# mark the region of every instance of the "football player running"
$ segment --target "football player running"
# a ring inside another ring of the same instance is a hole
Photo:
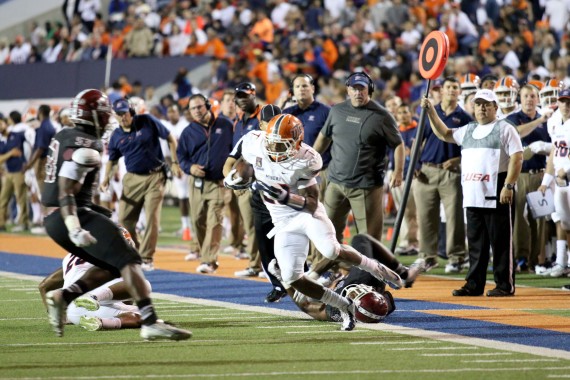
[[[387,282],[391,287],[398,289],[403,286],[401,278],[394,272],[375,260],[362,255],[352,247],[338,243],[333,224],[327,217],[324,206],[318,200],[319,189],[316,178],[322,166],[321,156],[311,147],[303,143],[303,124],[294,115],[282,114],[274,117],[269,123],[266,132],[254,131],[241,138],[242,158],[253,166],[256,180],[252,185],[253,190],[260,190],[275,227],[268,235],[274,236],[275,255],[280,268],[283,282],[310,298],[316,299],[339,310],[342,317],[342,330],[349,331],[355,327],[355,306],[352,300],[340,295],[312,280],[303,273],[310,240],[323,255],[330,260],[338,260],[367,271],[379,280]]]
[[[49,236],[65,250],[82,259],[95,265],[74,283],[62,289],[52,290],[46,294],[46,299],[50,323],[57,336],[63,336],[63,327],[66,308],[75,299],[115,278],[122,277],[126,287],[138,307],[142,318],[141,337],[147,340],[162,339],[179,340],[190,339],[191,333],[187,331],[159,322],[150,297],[150,290],[141,268],[141,259],[136,249],[132,247],[116,224],[111,220],[109,211],[96,206],[92,203],[93,188],[100,168],[102,145],[101,137],[109,124],[112,110],[107,96],[97,89],[83,90],[73,99],[71,109],[71,118],[76,128],[66,128],[55,135],[50,144],[46,167],[45,186],[42,195],[42,202],[48,208],[48,214],[44,220],[44,225]]]

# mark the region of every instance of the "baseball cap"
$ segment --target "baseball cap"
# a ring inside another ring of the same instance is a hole
[[[249,82],[243,82],[239,84],[235,87],[236,95],[241,92],[249,94],[254,94],[255,96],[256,91],[256,87],[253,83]]]
[[[113,104],[113,108],[114,112],[118,114],[122,114],[128,112],[130,108],[131,108],[128,100],[123,98],[116,100]]]
[[[353,87],[356,85],[361,85],[367,88],[370,84],[370,82],[369,78],[362,74],[355,74],[350,77],[347,83],[349,87]]]
[[[561,91],[560,92],[558,98],[558,99],[565,98],[570,98],[570,89],[565,89]]]
[[[437,79],[433,81],[431,88],[435,90],[435,89],[439,89],[441,88],[443,84],[443,80],[439,79]]]
[[[490,102],[494,102],[498,105],[498,99],[496,95],[492,90],[488,89],[479,89],[475,94],[472,100],[474,102],[478,99],[482,99],[487,101]]]
[[[261,120],[267,122],[269,122],[273,117],[282,113],[282,112],[281,108],[277,106],[272,104],[269,104],[264,106],[261,110]]]

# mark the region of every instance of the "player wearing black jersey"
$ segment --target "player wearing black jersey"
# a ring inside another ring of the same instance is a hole
[[[143,322],[141,337],[148,340],[161,339],[181,340],[191,338],[190,332],[159,322],[150,298],[150,294],[141,266],[141,260],[137,251],[127,241],[120,230],[110,218],[110,212],[92,204],[92,192],[100,166],[102,146],[101,138],[108,125],[112,112],[107,96],[100,91],[91,89],[80,92],[74,99],[71,106],[71,119],[75,124],[75,128],[65,128],[55,136],[50,145],[46,166],[46,176],[42,199],[49,212],[44,221],[44,225],[49,236],[65,250],[95,265],[80,279],[68,287],[51,291],[46,294],[50,322],[57,336],[62,336],[67,305],[81,295],[119,276],[123,277],[128,290],[139,308]]]

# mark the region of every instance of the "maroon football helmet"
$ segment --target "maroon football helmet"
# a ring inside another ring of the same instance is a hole
[[[359,322],[368,323],[377,323],[381,321],[392,311],[388,301],[385,296],[375,291],[373,287],[361,284],[354,284],[346,287],[344,290],[346,297],[353,299],[355,306],[355,317]]]
[[[99,90],[93,89],[89,89],[81,92],[72,100],[70,111],[70,120],[77,124],[84,126],[86,131],[91,132],[97,137],[100,138],[108,127],[112,113],[112,109],[107,96]]]

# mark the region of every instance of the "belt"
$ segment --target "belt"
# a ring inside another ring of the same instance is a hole
[[[526,171],[522,171],[522,173],[527,173],[533,175],[533,174],[537,174],[544,173],[545,171],[544,167],[543,169],[530,169]]]
[[[157,173],[162,171],[163,165],[159,166],[146,172],[139,173],[133,172],[133,174],[140,175],[149,175]]]
[[[424,162],[421,164],[429,167],[439,168],[441,169],[443,168],[443,164],[439,164],[428,162]]]

